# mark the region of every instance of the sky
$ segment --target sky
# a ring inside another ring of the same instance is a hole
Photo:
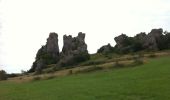
[[[126,34],[129,36],[133,36],[138,33],[143,32],[149,33],[153,28],[162,28],[165,30],[170,31],[170,0],[0,0],[0,68],[10,73],[17,73],[22,71],[20,70],[26,70],[30,69],[32,64],[35,59],[36,54],[39,48],[46,43],[46,40],[50,32],[54,32],[58,33],[59,37],[59,43],[60,51],[62,50],[63,42],[63,35],[65,34],[75,36],[80,32],[86,33],[86,41],[88,48],[89,53],[95,53],[100,47],[109,43],[113,46],[115,45],[114,37],[119,35],[122,33]]]

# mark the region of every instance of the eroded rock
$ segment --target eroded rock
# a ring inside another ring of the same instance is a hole
[[[53,33],[55,32],[51,33],[50,32],[49,39],[48,37],[46,45],[41,47],[38,51],[36,55],[36,59],[32,66],[32,67],[29,71],[29,72],[40,71],[41,69],[46,67],[46,65],[53,64],[57,63],[59,60],[59,50],[58,41],[58,37],[57,33]]]
[[[108,53],[112,53],[114,49],[110,44],[111,43],[108,44],[103,46],[99,49],[98,49],[97,53],[102,53],[107,54]]]
[[[73,65],[79,62],[85,61],[89,59],[90,56],[89,56],[87,48],[87,44],[85,42],[85,34],[81,32],[79,32],[77,37],[73,37],[70,35],[68,36],[64,35],[63,37],[63,41],[64,43],[63,48],[61,54],[60,65],[63,66]]]

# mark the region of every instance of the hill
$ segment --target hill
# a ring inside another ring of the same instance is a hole
[[[115,69],[115,68],[107,70],[96,71],[96,72],[86,74],[82,73],[78,74],[74,74],[67,76],[59,77],[49,80],[44,80],[18,83],[13,81],[4,81],[0,82],[0,100],[57,100],[93,100],[169,100],[170,98],[169,93],[170,95],[170,85],[169,87],[170,82],[169,77],[170,79],[170,57],[169,56],[165,57],[161,57],[148,60],[145,64],[133,67],[126,67]]]

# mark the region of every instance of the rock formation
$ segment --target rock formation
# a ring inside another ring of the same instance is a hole
[[[56,64],[61,67],[66,67],[74,65],[87,60],[90,59],[90,55],[88,54],[87,45],[85,42],[85,34],[81,32],[79,32],[77,37],[72,37],[70,34],[69,36],[65,35],[63,37],[63,46],[61,54],[59,51],[58,40],[58,35],[55,33],[50,33],[48,40],[47,38],[47,43],[39,49],[37,53],[35,62],[33,63],[32,68],[28,71],[31,72],[35,72],[33,71],[40,72],[41,72],[42,69],[46,67],[46,65],[52,64]],[[114,39],[116,42],[115,48],[114,46],[113,48],[110,44],[102,46],[98,51],[98,53],[113,53],[111,52],[120,53],[125,53],[134,52],[142,50],[149,50],[153,51],[158,50],[169,49],[170,47],[170,33],[167,32],[163,34],[163,29],[159,28],[161,29],[152,29],[150,33],[146,34],[147,33],[142,32],[133,37],[128,37],[127,35],[123,34],[114,38]],[[168,45],[163,45],[166,44]]]
[[[116,47],[120,49],[126,45],[126,41],[128,38],[129,37],[124,34],[122,34],[118,36],[114,38],[114,39],[116,43]]]
[[[85,34],[81,32],[79,32],[77,37],[73,37],[70,35],[68,36],[64,35],[63,38],[64,45],[61,53],[59,53],[58,39],[58,35],[55,33],[50,33],[49,38],[48,37],[46,45],[41,47],[38,51],[36,55],[36,59],[32,66],[32,68],[28,71],[31,72],[36,72],[41,73],[41,70],[47,67],[46,66],[46,65],[53,64],[57,64],[57,62],[60,67],[65,66],[63,67],[73,65],[78,63],[89,59],[90,57],[87,50],[87,46],[85,42]]]
[[[100,48],[101,49],[98,49],[97,53],[104,53],[102,54],[112,53],[114,49],[110,44],[110,43],[107,45],[105,45]]]
[[[140,43],[144,43],[146,39],[147,36],[145,32],[142,32],[138,34],[134,37],[135,39],[136,40],[140,42]]]
[[[38,51],[36,55],[36,59],[32,66],[32,68],[28,71],[30,72],[39,71],[37,72],[42,71],[40,70],[46,66],[46,65],[50,64],[54,64],[58,62],[59,60],[59,53],[58,40],[58,36],[57,34],[53,32],[54,33],[50,33],[49,38],[48,37],[46,45],[41,47]]]
[[[147,48],[149,50],[158,50],[159,48],[158,49],[158,44],[161,40],[161,36],[163,36],[162,32],[163,34],[163,30],[161,28],[159,29],[152,29],[151,31],[147,36],[143,45],[144,45],[144,48]]]
[[[73,65],[79,62],[81,62],[89,59],[90,56],[89,56],[86,43],[85,42],[85,34],[81,32],[79,32],[77,37],[73,37],[70,35],[68,36],[64,35],[63,38],[63,44],[64,42],[63,48],[61,54],[60,65],[63,66]]]
[[[129,37],[124,34],[119,35],[121,36],[115,37],[116,44],[115,48],[119,51],[123,51],[132,52],[141,50],[145,49],[146,50],[152,50],[150,51],[158,50],[161,48],[159,47],[161,43],[163,40],[163,31],[160,27],[160,29],[152,29],[150,33],[146,34],[143,32],[142,32],[138,34],[134,37]]]
[[[58,39],[58,35],[55,33],[50,33],[49,38],[47,40],[46,49],[47,53],[49,53],[52,57],[56,59],[57,62],[59,59],[59,52]]]

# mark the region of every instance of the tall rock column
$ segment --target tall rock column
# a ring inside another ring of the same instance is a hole
[[[32,67],[29,71],[29,72],[33,72],[38,71],[39,73],[41,69],[45,68],[46,65],[53,64],[57,63],[59,60],[59,53],[58,38],[58,34],[53,32],[51,34],[50,32],[49,38],[47,40],[46,45],[42,46],[38,51],[36,55],[36,57],[35,61],[32,66]]]
[[[53,58],[56,60],[56,63],[59,59],[59,52],[58,39],[58,34],[54,33],[50,33],[49,38],[47,40],[46,48],[46,52]]]

